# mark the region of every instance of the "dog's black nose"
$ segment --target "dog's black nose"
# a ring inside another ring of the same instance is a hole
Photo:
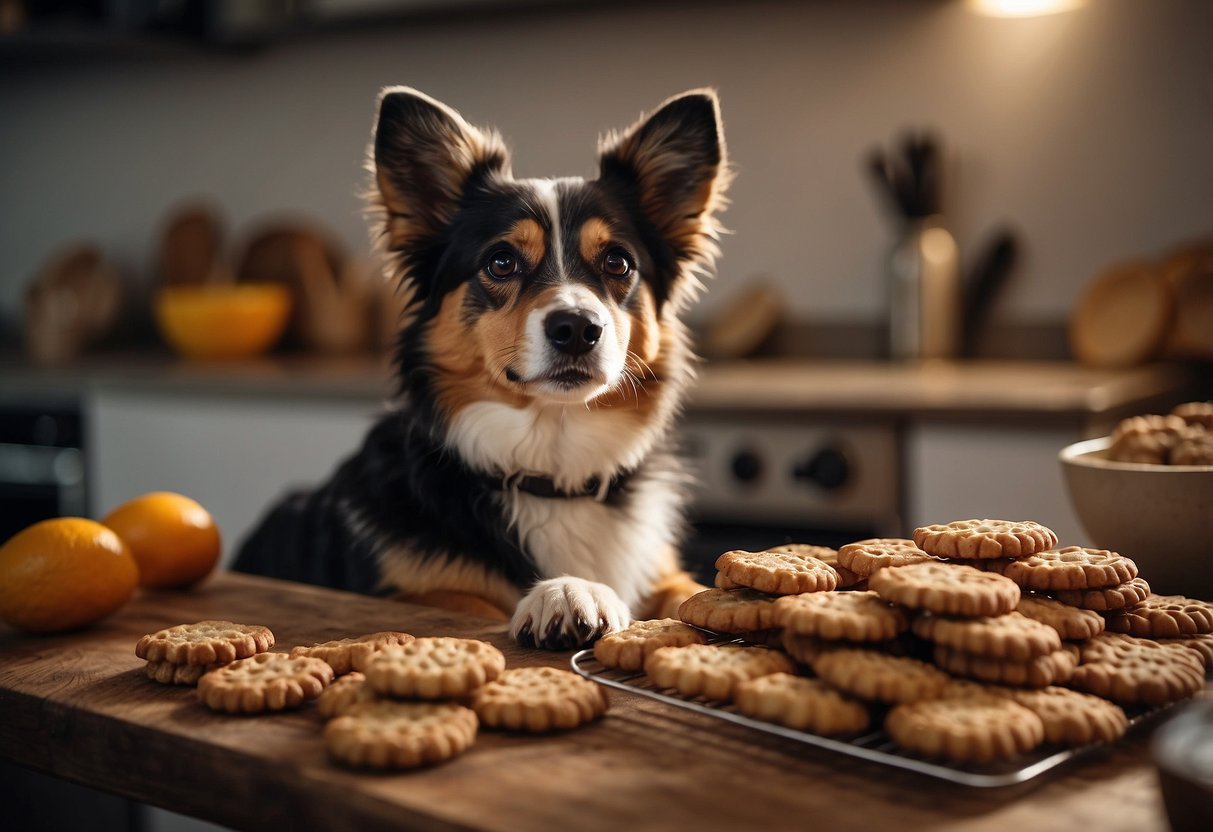
[[[545,320],[545,333],[551,344],[559,351],[574,356],[582,355],[590,351],[601,338],[603,328],[596,318],[582,311],[563,310],[550,313]]]

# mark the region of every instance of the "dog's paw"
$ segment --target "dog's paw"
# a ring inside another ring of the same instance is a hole
[[[537,583],[517,606],[511,622],[511,634],[520,644],[548,649],[570,649],[587,645],[602,635],[628,627],[631,619],[630,611],[613,589],[604,584],[573,577],[562,577]]]

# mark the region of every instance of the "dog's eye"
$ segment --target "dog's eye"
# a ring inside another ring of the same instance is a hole
[[[604,272],[616,277],[626,277],[632,270],[632,264],[625,253],[617,249],[608,252],[603,260],[602,268]]]
[[[498,251],[491,255],[486,265],[486,269],[491,276],[496,279],[505,279],[515,274],[519,269],[518,259],[508,251]]]

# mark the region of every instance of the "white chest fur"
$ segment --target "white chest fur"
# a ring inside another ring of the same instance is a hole
[[[680,502],[678,485],[649,479],[636,483],[636,493],[626,508],[613,507],[589,498],[567,499],[550,499],[522,493],[509,493],[506,501],[514,513],[515,527],[524,546],[534,559],[543,578],[573,576],[605,584],[613,589],[630,609],[635,610],[657,581],[667,547],[672,545]]]
[[[478,402],[464,408],[453,418],[448,441],[470,465],[484,472],[519,473],[551,477],[560,488],[579,489],[592,477],[605,478],[618,470],[635,467],[649,450],[655,438],[652,431],[620,419],[618,413],[605,409],[592,409],[582,405],[534,405],[521,409],[493,402]]]
[[[681,483],[656,475],[632,480],[634,495],[626,507],[612,507],[591,498],[553,499],[507,491],[506,500],[511,523],[544,578],[573,576],[610,585],[630,608],[635,606],[653,586],[664,559],[664,549],[672,544],[681,502]],[[560,488],[580,488],[593,476],[605,480],[614,472],[636,466],[644,458],[656,437],[652,431],[620,419],[618,414],[577,405],[516,408],[483,401],[464,408],[453,421],[448,440],[468,463],[485,472],[514,472],[551,477]]]

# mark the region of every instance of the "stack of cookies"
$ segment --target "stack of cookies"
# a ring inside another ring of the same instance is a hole
[[[736,708],[753,717],[820,734],[855,734],[881,722],[889,736],[904,749],[959,761],[980,761],[1013,756],[1045,743],[1072,746],[1118,738],[1129,721],[1123,707],[1153,706],[1191,696],[1204,686],[1205,653],[1213,652],[1213,605],[1184,598],[1150,596],[1132,561],[1114,553],[1076,547],[1058,548],[1055,533],[1031,521],[972,520],[919,528],[912,539],[877,539],[855,542],[836,552],[822,547],[784,546],[762,552],[728,552],[717,560],[717,586],[684,602],[677,621],[641,622],[601,640],[594,653],[602,664],[624,670],[643,669],[654,685]],[[700,629],[739,637],[752,645],[706,643]]]
[[[154,680],[166,684],[197,685],[199,699],[213,710],[236,714],[246,714],[289,709],[316,698],[333,678],[333,670],[321,660],[267,652],[275,643],[273,633],[264,626],[239,624],[227,621],[208,620],[168,628],[143,636],[136,645],[136,655],[148,660],[147,675]]]
[[[267,628],[257,625],[245,625],[219,620],[207,620],[194,623],[169,627],[141,637],[136,646],[135,653],[139,658],[147,660],[146,673],[149,678],[163,684],[195,686],[206,673],[245,658],[264,653],[275,644],[274,634]]]

